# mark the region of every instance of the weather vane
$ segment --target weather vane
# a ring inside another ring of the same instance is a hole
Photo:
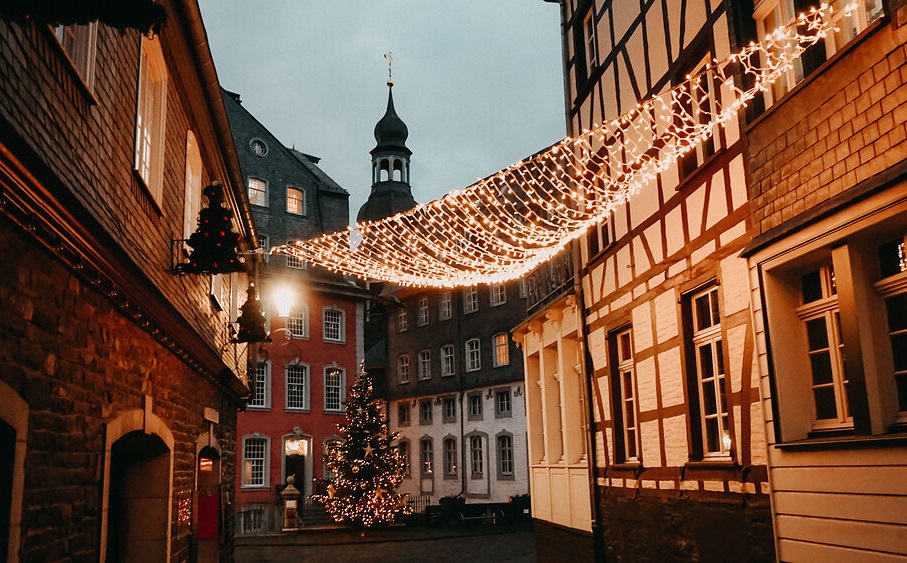
[[[389,51],[383,55],[388,63],[388,86],[393,86],[392,71],[392,65],[393,59],[392,52]]]

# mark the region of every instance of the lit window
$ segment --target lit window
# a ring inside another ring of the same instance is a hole
[[[398,382],[402,384],[409,382],[409,359],[408,355],[404,354],[397,357],[397,366]]]
[[[503,305],[506,301],[506,287],[502,284],[496,284],[491,286],[490,287],[490,300],[491,306],[498,306]]]
[[[441,349],[441,356],[442,376],[451,376],[455,374],[455,366],[454,345],[444,345]]]
[[[426,380],[431,379],[431,354],[429,350],[423,350],[418,353],[418,363],[417,367],[418,375],[420,380]]]
[[[427,296],[419,299],[418,303],[417,316],[417,326],[424,326],[429,324],[429,305]]]
[[[292,338],[308,338],[309,333],[308,310],[306,307],[295,307],[291,309],[286,322],[286,327]]]
[[[270,362],[258,362],[254,370],[249,373],[249,382],[251,394],[248,405],[249,408],[270,408]]]
[[[446,438],[444,441],[444,468],[446,477],[456,477],[457,473],[457,444],[455,438]]]
[[[480,343],[478,339],[471,339],[466,342],[466,372],[476,371],[481,369],[480,350]]]
[[[250,177],[248,180],[248,193],[250,204],[265,207],[268,205],[268,185],[264,180]]]
[[[464,313],[470,313],[478,311],[479,308],[478,303],[478,290],[474,287],[469,287],[463,289],[464,303]]]
[[[268,475],[266,470],[267,462],[268,443],[267,438],[261,437],[246,437],[243,442],[242,486],[251,488],[254,487],[268,487]]]
[[[287,187],[287,213],[299,215],[305,215],[306,211],[305,192],[299,188]]]
[[[328,411],[338,412],[343,410],[342,400],[344,392],[345,371],[336,367],[326,367],[325,372],[325,410]]]
[[[139,73],[139,86],[136,122],[136,132],[135,169],[155,201],[161,205],[163,193],[163,168],[167,83],[167,72],[159,40],[143,37]]]
[[[497,367],[507,365],[509,364],[509,339],[508,334],[504,333],[494,335],[493,339],[494,359],[494,366]]]
[[[341,310],[332,308],[323,310],[323,337],[325,341],[337,342],[341,342],[345,341],[344,312]]]
[[[439,299],[439,320],[449,320],[452,316],[452,293],[449,291],[445,291],[440,294]]]
[[[692,314],[692,353],[694,358],[699,398],[698,410],[700,435],[702,440],[703,456],[716,456],[725,457],[730,455],[731,438],[728,423],[725,374],[718,297],[718,291],[716,286],[691,296]]]
[[[495,417],[509,417],[512,413],[512,402],[509,388],[507,389],[499,390],[495,392]]]
[[[54,33],[64,51],[85,85],[91,91],[94,85],[97,32],[97,21],[86,24],[80,24],[63,26],[59,25],[54,28]]]
[[[306,366],[299,364],[291,364],[286,367],[286,406],[287,410],[305,410],[309,408],[308,399],[308,371]]]

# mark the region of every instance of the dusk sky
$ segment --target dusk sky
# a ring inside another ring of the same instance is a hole
[[[407,145],[413,152],[411,182],[415,199],[421,204],[467,186],[565,137],[565,128],[559,5],[541,0],[459,0],[455,1],[391,0],[322,2],[287,0],[252,3],[235,0],[199,0],[220,83],[225,88],[240,94],[244,106],[284,144],[321,158],[320,167],[350,193],[350,215],[354,217],[370,191],[370,151],[375,145],[373,127],[385,112],[387,100],[387,65],[383,53],[392,52],[395,108],[410,130]]]

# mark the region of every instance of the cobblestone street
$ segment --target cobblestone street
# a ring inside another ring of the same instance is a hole
[[[293,535],[246,537],[237,537],[235,556],[237,563],[328,562],[334,563],[357,562],[409,562],[456,563],[460,562],[481,563],[530,563],[535,561],[535,540],[531,522],[512,526],[472,526],[443,528],[421,527],[388,529],[367,532],[364,537],[357,532],[339,529],[309,530]]]

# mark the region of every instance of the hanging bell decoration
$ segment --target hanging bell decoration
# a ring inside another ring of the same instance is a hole
[[[180,274],[222,274],[243,271],[243,264],[237,252],[240,236],[232,230],[233,212],[223,206],[224,197],[223,186],[215,183],[204,188],[203,193],[208,199],[208,206],[199,213],[198,227],[186,242],[192,249],[188,263],[178,264],[175,271]]]
[[[238,343],[263,342],[272,342],[265,327],[266,320],[263,311],[262,303],[258,300],[256,290],[254,284],[251,284],[247,290],[247,301],[240,307],[241,313],[237,320],[238,328],[237,335],[233,342]]]

